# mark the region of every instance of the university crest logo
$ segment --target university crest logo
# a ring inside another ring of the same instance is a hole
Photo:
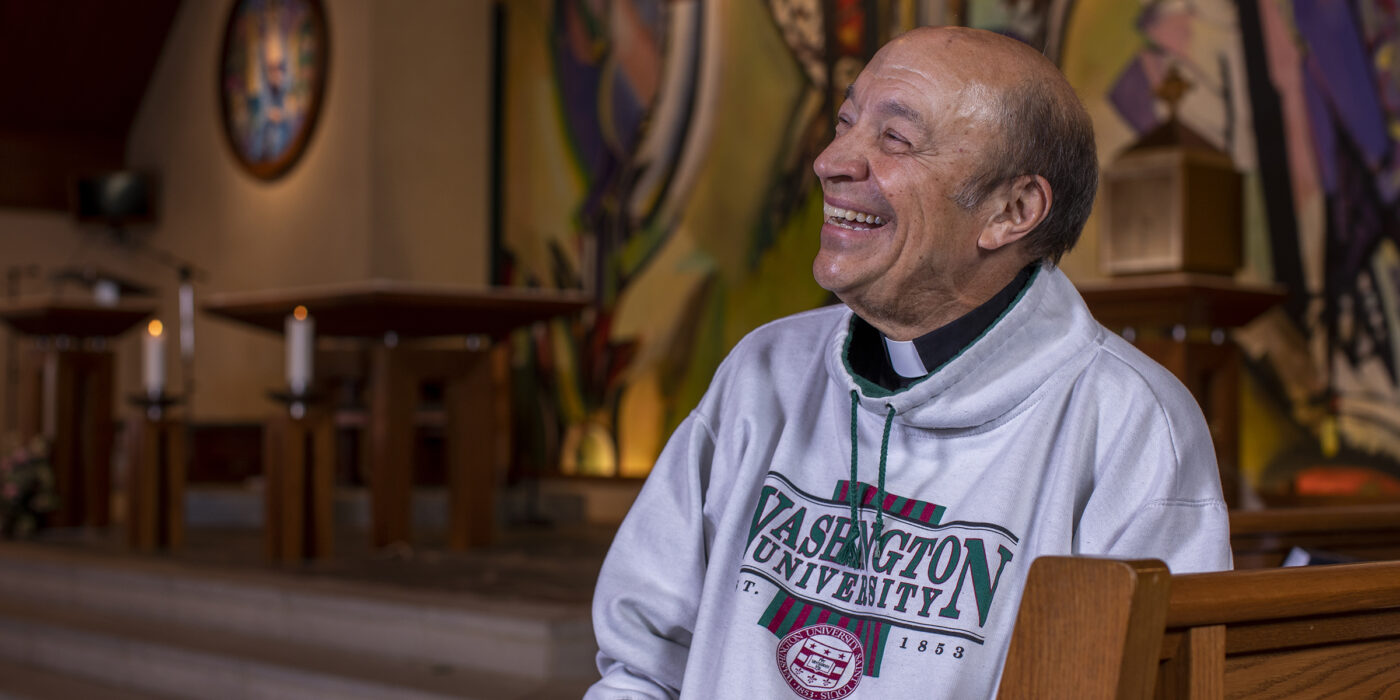
[[[1020,541],[1014,533],[995,523],[944,520],[945,506],[889,493],[878,503],[878,487],[860,482],[838,481],[829,499],[804,492],[778,472],[770,472],[756,504],[738,582],[741,590],[770,600],[756,622],[780,641],[776,662],[782,676],[798,697],[831,700],[849,696],[863,677],[880,678],[884,658],[893,647],[905,654],[930,654],[952,664],[983,643],[1001,579],[1014,559]],[[878,535],[871,530],[872,511],[882,511],[885,525]],[[853,493],[865,517],[851,519],[849,505]],[[859,564],[849,564],[852,553]]]
[[[819,624],[794,631],[784,637],[777,647],[776,660],[781,674],[792,690],[800,696],[814,700],[837,700],[851,694],[859,684],[863,675],[865,656],[863,647],[858,637],[845,629],[825,624]]]

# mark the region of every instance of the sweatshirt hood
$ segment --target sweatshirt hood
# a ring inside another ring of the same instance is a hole
[[[1091,355],[1080,350],[1099,339],[1102,330],[1067,277],[1053,264],[1043,263],[1023,292],[991,327],[956,356],[907,388],[891,392],[861,379],[850,369],[847,354],[854,314],[848,310],[828,343],[827,364],[830,379],[848,393],[854,389],[861,408],[883,415],[893,407],[897,422],[929,429],[970,429],[996,420],[1025,403],[1046,380],[1057,373],[1076,371]]]

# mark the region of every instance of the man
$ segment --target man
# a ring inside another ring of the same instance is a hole
[[[977,698],[994,694],[1030,561],[1044,553],[1163,558],[1175,572],[1229,568],[1227,519],[1207,429],[1192,398],[1170,374],[1097,324],[1054,262],[1075,243],[1092,203],[1098,177],[1091,125],[1071,89],[1051,63],[1015,40],[964,28],[914,30],[885,46],[858,77],[839,111],[834,140],[815,162],[828,214],[814,266],[816,280],[846,304],[778,320],[744,338],[720,367],[705,398],[672,437],[621,530],[600,575],[594,608],[601,678],[588,698]]]

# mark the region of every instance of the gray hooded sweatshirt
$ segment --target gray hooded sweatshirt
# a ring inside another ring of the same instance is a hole
[[[852,313],[840,305],[788,317],[759,328],[739,343],[720,367],[700,404],[674,432],[615,540],[599,577],[593,609],[602,678],[585,696],[590,700],[657,698],[981,698],[994,696],[1029,565],[1037,556],[1070,554],[1163,559],[1174,573],[1230,569],[1227,514],[1208,430],[1193,397],[1170,373],[1094,321],[1075,288],[1058,269],[1047,263],[996,322],[959,354],[905,390],[887,391],[852,373],[848,360]]]

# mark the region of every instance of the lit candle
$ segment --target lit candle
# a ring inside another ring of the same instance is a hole
[[[286,341],[286,374],[289,387],[294,395],[305,394],[310,386],[313,370],[314,334],[314,322],[304,306],[297,306],[291,315],[286,317],[284,326]]]
[[[148,324],[147,333],[143,338],[143,385],[148,396],[154,399],[163,395],[165,380],[165,339],[163,335],[163,324],[158,320],[153,320]]]

